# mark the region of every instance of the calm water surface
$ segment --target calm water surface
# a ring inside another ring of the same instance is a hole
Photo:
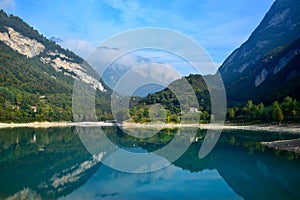
[[[35,129],[27,128],[5,129],[0,130],[0,199],[132,199],[300,199],[300,160],[297,155],[267,148],[259,144],[263,141],[274,141],[272,140],[298,138],[298,135],[283,133],[257,132],[247,131],[224,131],[219,141],[211,153],[203,159],[198,159],[198,153],[205,131],[198,131],[199,140],[193,142],[189,149],[177,160],[168,167],[151,173],[134,174],[122,172],[109,168],[100,162],[87,151],[78,136],[75,127],[67,128]],[[177,130],[164,130],[155,136],[145,139],[138,139],[127,135],[115,127],[106,127],[105,131],[108,137],[117,145],[129,151],[142,152],[151,152],[162,147],[171,140]]]

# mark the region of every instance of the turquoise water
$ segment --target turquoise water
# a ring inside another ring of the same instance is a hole
[[[75,128],[65,128],[37,129],[26,128],[6,129],[0,130],[0,199],[10,198],[15,199],[71,199],[214,199],[300,199],[300,160],[297,155],[277,150],[273,150],[260,145],[261,141],[298,138],[300,136],[284,133],[257,132],[247,131],[224,131],[216,146],[209,155],[202,159],[198,159],[198,152],[203,140],[194,141],[188,150],[177,160],[169,166],[160,170],[153,172],[138,174],[127,173],[118,171],[104,165],[89,153],[80,140]],[[120,130],[113,127],[106,127],[105,131],[109,139],[127,151],[138,152],[151,152],[160,148],[172,140],[176,130],[164,130],[155,136],[147,139],[138,139],[127,135]],[[206,132],[198,130],[199,139]],[[136,132],[143,132],[143,130],[136,130]]]

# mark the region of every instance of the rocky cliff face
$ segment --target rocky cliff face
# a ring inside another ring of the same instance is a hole
[[[299,56],[300,52],[300,50],[299,46],[288,51],[286,55],[282,55],[280,59],[278,60],[277,60],[276,64],[269,67],[269,69],[263,68],[259,74],[255,76],[255,82],[254,80],[255,87],[257,87],[263,83],[266,79],[278,73],[284,68],[288,65],[288,63],[292,60],[297,56]]]
[[[28,57],[29,58],[31,58],[38,55],[42,52],[44,51],[45,47],[44,45],[40,43],[33,39],[28,38],[17,32],[12,28],[10,27],[5,27],[7,28],[7,32],[0,32],[0,40],[10,47],[15,50],[19,53]]]
[[[104,92],[105,90],[102,84],[94,77],[87,73],[87,69],[81,67],[81,63],[77,63],[71,58],[62,53],[57,50],[52,51],[47,49],[43,44],[34,39],[27,37],[16,31],[10,27],[4,27],[8,30],[5,32],[0,32],[0,41],[7,45],[14,50],[21,54],[26,56],[27,58],[31,58],[39,55],[40,60],[45,64],[51,65],[56,71],[63,72],[65,75],[70,76],[75,79],[81,80],[86,83],[92,85],[94,89],[97,89]],[[40,54],[43,53],[43,55]]]
[[[86,73],[86,69],[82,68],[78,63],[76,63],[70,58],[63,54],[56,51],[55,52],[49,51],[47,53],[46,51],[46,56],[40,57],[40,60],[45,64],[49,64],[57,71],[64,72],[65,75],[70,76],[75,79],[78,79],[83,81],[84,82],[92,85],[94,89],[97,89],[103,92],[105,91],[105,90],[102,84],[97,80],[93,77],[89,75]]]
[[[276,0],[260,24],[245,43],[241,45],[241,47],[234,51],[222,65],[219,70],[222,75],[227,90],[227,94],[230,101],[244,101],[247,99],[252,99],[254,90],[259,88],[266,82],[276,75],[280,74],[283,70],[295,57],[299,56],[299,48],[297,47],[290,48],[291,44],[299,38],[300,38],[300,17],[299,13],[300,7],[300,1],[296,0]],[[243,93],[243,95],[237,95],[237,93]]]

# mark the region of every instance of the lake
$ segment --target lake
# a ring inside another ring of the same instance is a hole
[[[91,154],[82,143],[75,127],[42,129],[24,128],[0,129],[0,199],[113,199],[244,199],[300,199],[300,159],[296,154],[270,149],[261,145],[261,141],[268,141],[299,138],[299,135],[284,133],[224,130],[214,149],[205,157],[200,160],[198,153],[205,135],[205,130],[197,130],[197,140],[193,141],[187,150],[181,157],[165,168],[147,173],[129,173],[116,170],[103,164],[97,156]],[[169,143],[178,131],[177,129],[165,129],[153,136],[146,138],[139,138],[128,135],[116,127],[103,127],[105,134],[117,146],[129,152],[142,153],[151,153]],[[134,131],[142,134],[146,130],[139,129]],[[162,159],[168,160],[168,156]]]

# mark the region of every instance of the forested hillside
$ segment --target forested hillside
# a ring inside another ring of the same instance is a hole
[[[103,88],[103,84],[92,68],[87,65],[81,65],[83,59],[68,50],[63,49],[58,45],[42,36],[35,30],[19,18],[0,11],[0,72],[0,122],[18,122],[41,121],[72,121],[72,97],[73,83],[75,78],[89,84],[97,90],[96,95],[97,114],[100,120],[111,119],[109,102],[110,90],[107,88]],[[36,49],[28,45],[32,43],[39,45],[40,49]]]

